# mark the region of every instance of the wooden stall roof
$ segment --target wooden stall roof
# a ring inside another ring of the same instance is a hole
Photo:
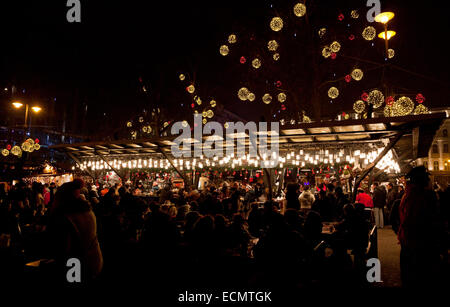
[[[323,146],[328,148],[369,143],[374,143],[389,139],[395,136],[400,132],[404,134],[395,147],[399,160],[406,163],[414,159],[427,156],[435,134],[447,116],[446,112],[417,115],[350,120],[337,120],[295,124],[287,123],[279,128],[279,151],[301,148],[311,148]],[[177,135],[163,137],[155,137],[143,139],[105,141],[55,145],[49,148],[66,153],[78,159],[83,159],[97,156],[122,158],[136,156],[161,156],[160,149],[170,156],[171,146]],[[215,137],[224,148],[231,145],[225,140],[233,138],[249,147],[248,132],[225,135],[225,139],[215,136],[203,135],[203,141]],[[198,143],[198,140],[190,138],[185,140],[193,144]],[[264,133],[269,135],[278,133],[275,131],[269,131]],[[270,135],[267,139],[270,145]],[[264,132],[257,132],[262,135]]]

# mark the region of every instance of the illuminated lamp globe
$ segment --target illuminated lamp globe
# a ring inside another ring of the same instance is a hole
[[[277,32],[281,30],[283,27],[283,20],[279,17],[274,17],[270,22],[270,27],[273,31]]]
[[[394,31],[389,30],[388,32],[387,30],[387,34],[386,36],[386,33],[384,32],[380,32],[378,35],[379,38],[385,39],[385,35],[386,37],[387,35],[387,39],[388,40],[396,35],[396,32]]]
[[[385,24],[395,16],[396,15],[392,12],[383,12],[375,16],[374,20],[377,22],[384,24]]]
[[[305,15],[306,13],[306,6],[302,3],[297,3],[294,7],[293,9],[294,13],[297,17],[301,17]]]

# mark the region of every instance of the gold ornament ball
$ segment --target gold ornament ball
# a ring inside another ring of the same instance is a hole
[[[188,126],[188,122],[185,120],[183,120],[182,123],[182,127],[187,127]]]
[[[31,146],[28,142],[24,141],[26,142],[22,143],[21,147],[22,151],[29,152],[32,146],[32,144]]]
[[[228,55],[229,51],[229,49],[227,45],[223,45],[219,48],[221,49],[219,50],[221,55],[224,56]]]
[[[322,38],[326,33],[326,28],[321,28],[318,32],[320,38]]]
[[[15,145],[11,150],[11,152],[12,154],[17,156],[21,154],[22,152],[22,151],[19,146]]]
[[[230,34],[228,38],[228,42],[231,44],[232,44],[236,43],[237,39],[236,40],[236,35],[234,34]]]
[[[279,93],[278,96],[278,101],[282,103],[286,101],[286,97],[287,97],[285,93]]]
[[[383,112],[385,117],[392,117],[393,115],[393,107],[388,105],[386,105]]]
[[[187,91],[192,94],[193,93],[195,92],[195,86],[191,84],[191,86],[190,84],[187,88]]]
[[[328,58],[331,54],[332,52],[330,47],[329,46],[325,46],[322,50],[322,56],[326,58]]]
[[[279,17],[274,17],[270,22],[270,27],[273,31],[277,32],[281,30],[283,27],[283,20]]]
[[[202,117],[207,117],[207,112],[205,111],[202,112]]]
[[[202,101],[200,97],[196,97],[198,98],[195,98],[196,103],[199,105],[203,104],[202,103]]]
[[[338,52],[340,50],[341,46],[339,42],[335,41],[332,44],[331,42],[330,48],[332,52]]]
[[[370,26],[369,26],[365,28],[362,33],[363,38],[367,40],[373,40],[375,38],[376,34],[376,29],[374,27]]]
[[[132,122],[130,121],[127,122],[127,127],[132,127]]]
[[[302,3],[297,3],[294,7],[293,9],[294,13],[297,17],[301,17],[305,15],[306,13],[306,6]]]
[[[4,149],[2,151],[2,155],[4,156],[8,156],[10,152],[8,151],[10,150]]]
[[[366,106],[363,100],[358,100],[354,103],[353,108],[356,113],[362,113],[365,109]]]
[[[354,80],[359,81],[363,78],[363,74],[364,75],[362,70],[357,68],[352,71],[351,75]]]
[[[252,101],[256,100],[254,99],[256,98],[254,93],[249,93],[247,97],[248,100],[252,102]]]
[[[272,96],[270,94],[266,93],[262,98],[262,101],[266,104],[270,104],[272,100]]]
[[[388,58],[393,58],[395,56],[395,52],[394,49],[390,49],[392,48],[388,49]]]
[[[211,107],[216,107],[216,101],[215,100],[211,100],[210,103]]]
[[[417,115],[422,114],[426,114],[430,111],[428,109],[425,105],[421,104],[418,104],[414,110],[414,114]]]
[[[278,53],[274,53],[273,55],[273,59],[276,61],[278,61],[280,58],[280,54]]]
[[[246,87],[242,87],[238,92],[238,96],[240,100],[244,101],[248,99],[248,96],[250,92],[249,91]]]
[[[381,107],[384,101],[384,96],[382,92],[378,90],[374,90],[370,92],[367,99],[368,103],[372,104],[375,110],[376,109],[380,107]]]
[[[144,120],[144,118],[143,117],[139,117],[139,121],[141,124]]]
[[[351,13],[351,17],[355,19],[359,18],[359,14],[357,10],[352,10]]]
[[[184,74],[180,74],[179,77],[180,80],[183,81],[185,80],[185,75]]]
[[[224,124],[224,128],[227,128],[225,129],[229,128],[229,123],[227,122],[225,123]]]
[[[261,61],[257,58],[252,61],[252,66],[256,69],[260,68],[261,64]]]
[[[276,40],[270,40],[268,43],[267,48],[268,46],[268,50],[272,51],[276,51],[279,45],[278,44]]]
[[[414,108],[414,102],[408,97],[403,96],[398,99],[398,100],[394,102],[393,106],[393,110],[394,116],[405,116],[413,112]]]
[[[40,144],[34,144],[33,147],[33,149],[37,151],[38,150],[40,149]]]
[[[207,119],[205,118],[203,118],[202,123],[205,124],[207,123]]]
[[[332,99],[333,99],[337,98],[339,94],[339,90],[335,87],[331,87],[328,91],[328,96]]]
[[[209,110],[205,113],[207,113],[207,117],[210,118],[212,118],[214,116],[214,112],[211,110]]]
[[[303,122],[306,123],[310,123],[311,121],[311,120],[308,116],[304,115],[306,116],[303,116]]]

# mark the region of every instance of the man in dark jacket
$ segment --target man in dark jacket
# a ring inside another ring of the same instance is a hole
[[[377,228],[383,228],[384,226],[384,212],[383,210],[386,204],[386,200],[387,196],[386,189],[382,186],[380,186],[378,182],[374,182],[373,185],[373,200],[374,208],[375,222],[377,226]]]

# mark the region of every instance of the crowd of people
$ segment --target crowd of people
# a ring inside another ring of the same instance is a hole
[[[287,183],[282,201],[266,199],[263,184],[242,185],[237,182],[224,183],[218,186],[210,184],[202,191],[191,189],[173,189],[168,185],[160,191],[157,200],[133,195],[128,186],[114,186],[102,195],[78,178],[59,187],[35,183],[30,187],[22,182],[17,184],[7,193],[0,186],[0,265],[6,273],[2,277],[11,280],[36,282],[42,279],[49,283],[66,285],[67,258],[79,258],[82,266],[83,285],[100,285],[120,283],[126,280],[127,284],[144,282],[166,289],[176,286],[207,287],[217,286],[250,287],[281,287],[286,289],[321,286],[367,286],[365,261],[373,218],[379,227],[383,227],[384,210],[388,211],[393,229],[399,233],[404,263],[409,263],[409,271],[415,271],[410,257],[415,257],[416,245],[410,247],[411,238],[419,232],[425,237],[435,235],[434,230],[440,222],[425,209],[427,221],[420,225],[422,216],[412,216],[404,212],[408,201],[419,202],[414,188],[407,187],[405,193],[390,183],[387,191],[375,182],[371,194],[363,190],[358,193],[355,203],[334,181],[318,191],[310,189],[309,185],[293,182]],[[448,187],[446,191],[436,195],[435,209],[444,212],[449,193]],[[37,267],[24,265],[40,258]],[[431,245],[439,251],[440,244],[439,237],[435,237],[436,245]],[[422,195],[420,199],[428,203],[433,199]],[[333,231],[323,232],[324,226],[329,224]],[[432,244],[424,239],[420,248]],[[414,277],[403,276],[410,282]]]

